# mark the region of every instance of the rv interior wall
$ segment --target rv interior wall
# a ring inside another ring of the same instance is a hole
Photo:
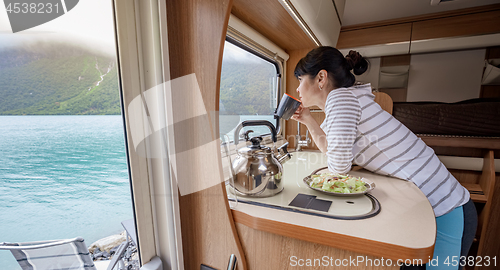
[[[210,117],[206,114],[194,119],[200,119],[188,125],[175,124],[168,135],[176,138],[175,147],[194,147],[180,152],[174,157],[177,162],[177,181],[219,182],[211,187],[180,196],[179,201],[184,261],[184,269],[200,269],[201,263],[218,269],[226,268],[231,254],[235,254],[239,263],[237,269],[246,270],[246,263],[229,207],[222,172],[220,149],[218,117]],[[184,1],[166,1],[170,70],[171,80],[194,74],[207,113],[219,111],[219,92],[223,47],[231,8],[232,0],[188,0]],[[186,97],[186,89],[180,87],[171,92],[175,101],[171,114],[176,124],[188,119],[183,114],[192,114],[199,108],[193,108],[192,101]],[[207,121],[211,124],[208,128]]]
[[[289,52],[289,58],[287,62],[286,75],[286,93],[294,97],[298,98],[298,94],[296,90],[299,86],[299,82],[294,75],[294,71],[295,67],[300,59],[306,55],[310,50],[314,49],[314,47],[310,47],[310,48],[298,50],[294,50]],[[295,136],[297,133],[297,125],[295,121],[287,121],[285,128],[284,136],[288,141],[292,147],[295,147]],[[321,117],[321,119],[315,119],[318,121],[323,121],[323,117],[321,113],[316,113],[312,115],[315,117]],[[306,128],[301,128],[301,134],[305,136],[306,134]]]
[[[454,102],[480,97],[481,80],[483,71],[484,63],[485,49],[479,49],[475,50],[469,50],[421,54],[415,54],[411,56],[406,101],[410,102],[419,101]],[[372,84],[372,88],[379,89],[379,78],[381,58],[379,57],[369,58],[370,64],[369,70],[365,73],[356,77],[357,81],[362,82],[368,82]]]
[[[407,102],[418,101],[456,102],[468,99],[479,98],[484,62],[485,49],[471,50],[451,52],[412,55],[409,74],[407,98]]]

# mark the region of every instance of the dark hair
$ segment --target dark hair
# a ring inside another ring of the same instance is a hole
[[[332,75],[333,83],[335,88],[352,86],[355,82],[355,77],[350,70],[353,70],[355,75],[360,75],[366,71],[368,67],[368,61],[358,53],[352,50],[344,57],[338,49],[327,46],[322,46],[312,50],[303,58],[298,62],[295,68],[294,74],[296,77],[305,75],[309,75],[314,77],[318,74],[320,70],[327,70],[328,75]]]

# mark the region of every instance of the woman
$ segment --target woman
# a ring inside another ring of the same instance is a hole
[[[477,214],[469,193],[448,171],[429,147],[406,127],[375,103],[370,84],[354,86],[355,78],[351,71],[352,69],[357,76],[367,71],[368,63],[359,53],[352,51],[345,57],[336,49],[331,47],[318,47],[310,52],[298,62],[294,73],[300,83],[297,91],[303,103],[291,118],[306,125],[313,139],[320,150],[327,155],[329,171],[344,174],[350,171],[352,162],[372,172],[411,181],[417,185],[426,196],[433,208],[436,217],[437,235],[434,253],[434,258],[438,257],[439,261],[438,267],[427,264],[427,269],[459,269],[458,266],[446,268],[445,259],[451,264],[454,255],[456,261],[462,256],[466,256],[473,240],[477,224]],[[325,120],[320,126],[311,115],[308,108],[315,105],[325,112]]]

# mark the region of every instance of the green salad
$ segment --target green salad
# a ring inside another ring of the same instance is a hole
[[[359,193],[363,192],[367,190],[364,180],[363,182],[360,178],[347,175],[342,175],[328,172],[317,175],[312,175],[310,185],[313,188],[317,188],[321,189],[325,191],[337,193]]]

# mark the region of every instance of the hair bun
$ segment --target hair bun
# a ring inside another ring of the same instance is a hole
[[[349,70],[351,70],[355,67],[356,63],[358,63],[362,57],[358,52],[351,50],[349,52],[345,57],[349,66]]]
[[[345,57],[346,60],[348,65],[348,69],[353,71],[355,75],[360,75],[366,71],[368,67],[368,63],[366,59],[357,52],[352,50],[350,50],[348,54]]]

